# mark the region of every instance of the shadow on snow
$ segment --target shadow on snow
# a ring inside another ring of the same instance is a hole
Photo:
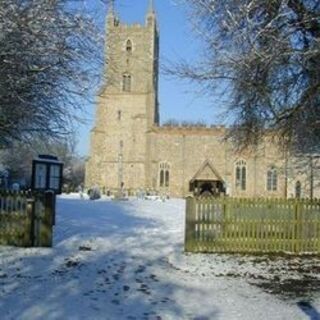
[[[207,298],[201,289],[193,287],[183,279],[175,281],[174,270],[160,271],[168,268],[165,257],[168,244],[167,235],[156,232],[161,226],[155,219],[134,215],[135,206],[131,203],[120,204],[115,202],[106,204],[102,201],[92,202],[77,200],[77,206],[73,200],[63,200],[63,208],[58,201],[56,236],[54,240],[55,245],[54,249],[20,249],[6,248],[0,251],[4,259],[0,264],[0,310],[2,319],[157,319],[180,319],[184,318],[201,320],[215,319],[220,311],[212,304],[206,312],[200,311],[196,313],[192,310],[188,311],[185,304],[190,300],[195,302]],[[178,295],[185,291],[184,302]],[[182,250],[182,247],[174,247],[170,250]]]

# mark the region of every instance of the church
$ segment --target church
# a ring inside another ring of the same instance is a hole
[[[144,23],[129,25],[121,22],[112,6],[107,16],[106,67],[105,73],[106,83],[101,89],[97,98],[97,107],[94,127],[91,132],[90,153],[86,165],[86,173],[85,184],[87,188],[98,187],[106,193],[115,194],[120,190],[133,196],[141,191],[176,197],[184,197],[190,195],[211,194],[215,196],[249,197],[306,198],[320,197],[319,178],[319,156],[311,155],[299,159],[291,157],[267,137],[264,143],[253,151],[237,152],[232,143],[225,139],[228,128],[223,126],[207,127],[191,126],[185,127],[160,125],[158,93],[159,59],[159,34],[156,15],[151,1]]]

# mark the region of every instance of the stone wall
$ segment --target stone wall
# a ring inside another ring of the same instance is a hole
[[[204,162],[209,161],[218,173],[227,187],[227,192],[230,196],[245,197],[283,197],[285,194],[285,175],[283,171],[283,167],[285,162],[279,150],[272,143],[267,143],[256,152],[249,152],[240,154],[234,151],[230,142],[225,141],[225,129],[221,128],[154,128],[151,141],[152,147],[151,157],[152,167],[151,175],[153,183],[152,187],[159,190],[159,164],[162,162],[169,162],[171,173],[170,185],[167,191],[171,194],[177,196],[184,196],[188,195],[190,182],[195,175],[200,169]],[[238,160],[243,160],[246,162],[247,172],[246,178],[247,182],[246,190],[242,191],[236,188],[235,179],[235,165]],[[267,191],[267,170],[272,166],[276,166],[278,173],[278,186],[277,191]]]

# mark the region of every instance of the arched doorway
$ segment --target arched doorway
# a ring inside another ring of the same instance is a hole
[[[220,196],[220,195],[225,193],[225,190],[224,185],[222,181],[212,180],[195,180],[190,182],[190,191],[191,193],[192,191],[195,196],[216,196],[214,197]]]
[[[200,187],[200,195],[214,195],[214,193],[213,184],[211,182],[207,181],[208,182],[204,182]]]

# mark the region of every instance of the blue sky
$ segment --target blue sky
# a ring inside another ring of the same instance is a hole
[[[170,78],[160,73],[159,90],[160,114],[161,123],[169,119],[184,120],[203,120],[209,124],[222,122],[219,116],[221,112],[218,101],[204,95],[195,85],[179,79]],[[182,0],[154,0],[157,17],[160,33],[160,64],[166,60],[177,61],[182,58],[192,61],[196,61],[201,50],[201,44],[192,31],[191,24],[188,20],[188,14],[186,8],[181,4]],[[117,0],[115,4],[116,10],[122,22],[131,23],[144,23],[149,0]],[[89,140],[90,130],[94,125],[94,118],[95,106],[89,105],[86,124],[81,126],[78,133],[78,145],[77,149],[80,154],[86,156],[89,151]],[[106,9],[102,6],[98,8],[92,8],[100,10],[100,18],[104,18]]]

